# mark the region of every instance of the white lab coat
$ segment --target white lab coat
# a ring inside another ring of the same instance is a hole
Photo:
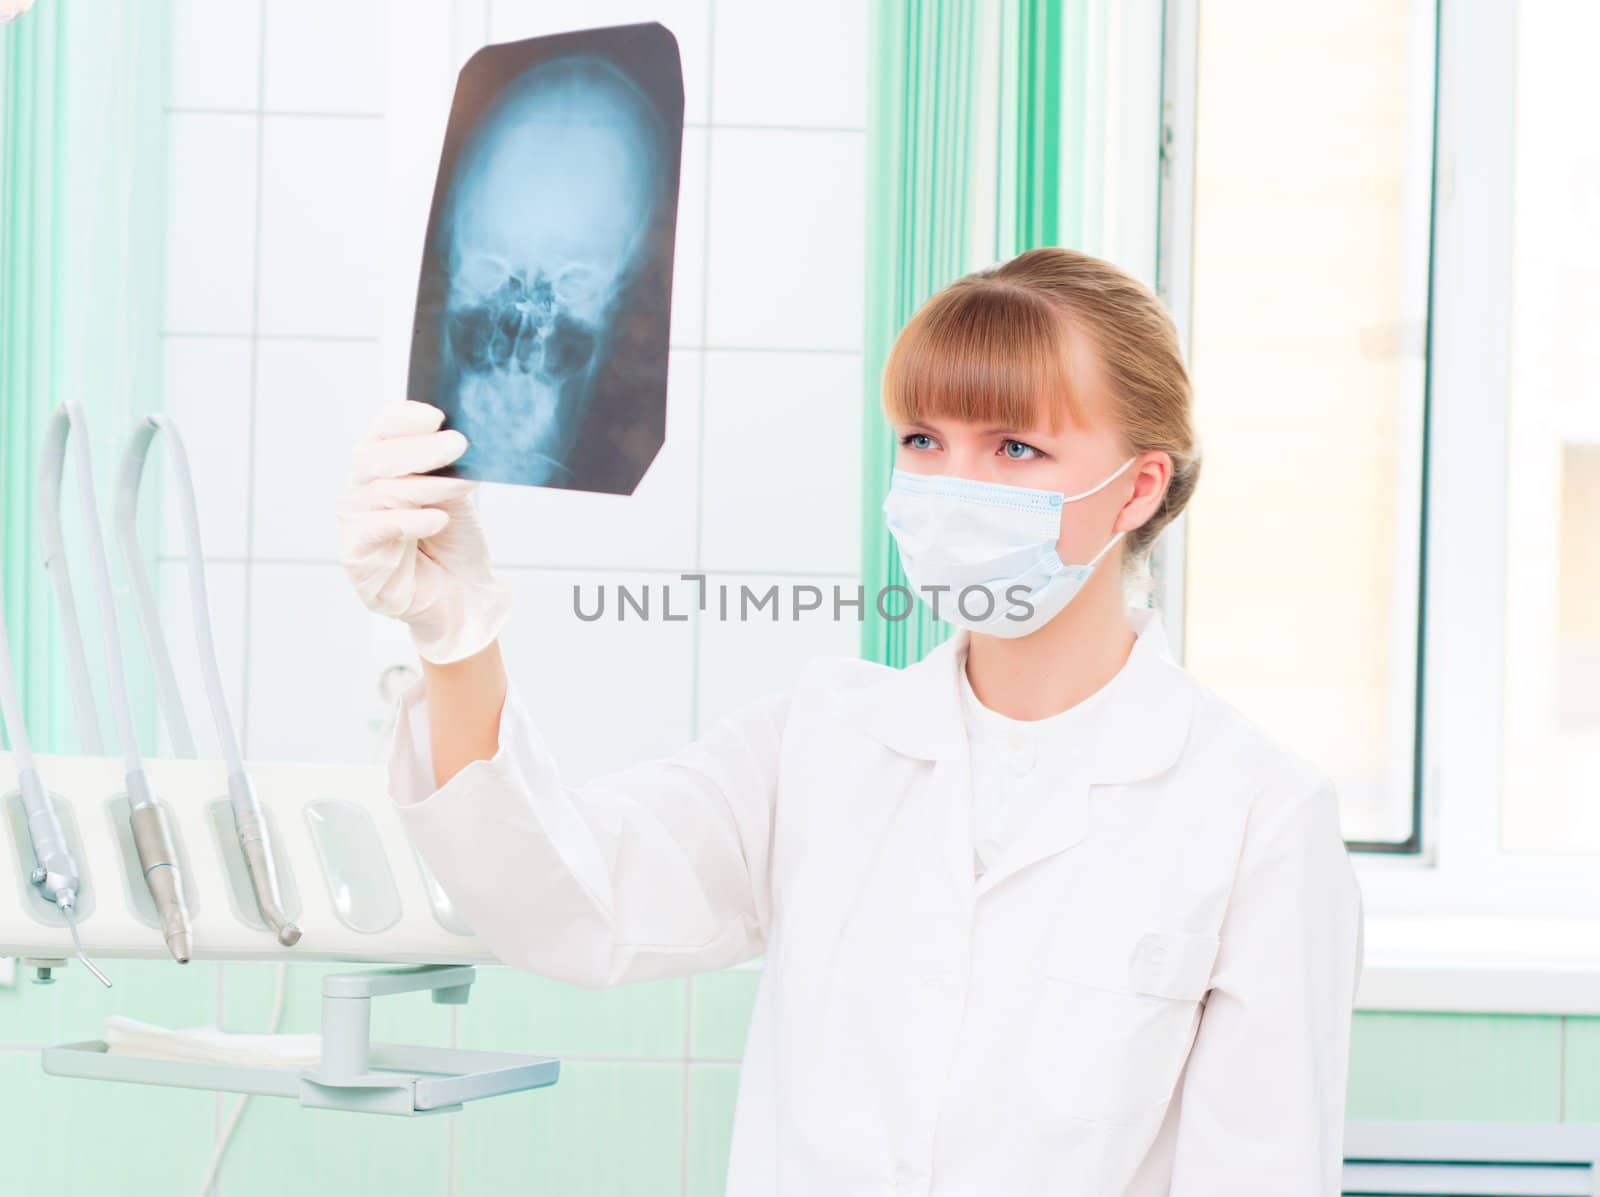
[[[733,1197],[1064,1194],[1086,1197],[1324,1197],[1338,1193],[1351,1011],[1360,968],[1362,904],[1328,780],[1172,663],[1159,614],[1130,608],[1138,640],[1108,699],[1088,780],[1069,786],[975,883],[970,787],[957,677],[963,631],[903,671],[840,656],[811,661],[793,686],[724,719],[674,755],[566,786],[513,686],[501,720],[499,749],[433,792],[422,687],[406,692],[390,760],[392,791],[418,849],[478,936],[508,964],[589,988],[723,967],[766,953],[740,1079],[727,1191]]]

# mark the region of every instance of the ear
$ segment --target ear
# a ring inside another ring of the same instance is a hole
[[[1172,462],[1169,454],[1161,450],[1152,450],[1140,455],[1128,470],[1133,479],[1133,491],[1118,513],[1111,530],[1131,533],[1143,525],[1159,511],[1172,476]]]

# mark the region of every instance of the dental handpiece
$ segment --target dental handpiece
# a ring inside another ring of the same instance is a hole
[[[9,732],[27,830],[36,861],[30,879],[44,897],[61,911],[71,935],[76,955],[89,972],[109,988],[112,982],[87,958],[77,929],[76,910],[82,879],[47,790],[37,770],[24,725],[5,625],[4,604],[0,601],[0,720]]]
[[[27,828],[37,863],[32,875],[32,882],[47,900],[58,906],[74,907],[80,884],[77,868],[68,848],[64,833],[49,800],[48,794],[36,770],[29,768],[19,772],[18,779]]]
[[[166,434],[169,462],[177,491],[177,508],[184,536],[186,572],[199,664],[223,758],[228,768],[227,784],[238,840],[260,915],[282,946],[294,946],[302,934],[285,913],[281,886],[262,808],[244,764],[228,708],[212,634],[200,536],[198,507],[186,451],[176,423],[167,415],[148,414],[137,421],[125,444],[117,481],[116,531],[144,636],[156,668],[159,693],[169,730],[179,755],[196,757],[194,742],[178,689],[153,590],[143,568],[137,526],[139,489],[150,447],[158,432]]]
[[[280,883],[263,815],[249,777],[242,772],[230,773],[228,781],[238,837],[260,914],[283,946],[293,946],[301,937],[301,930],[284,914]]]
[[[130,822],[140,866],[158,913],[160,928],[171,955],[180,963],[188,963],[192,948],[189,915],[183,893],[181,872],[170,827],[164,809],[157,801],[145,772],[141,769],[125,774],[130,804]]]
[[[125,674],[113,592],[95,494],[92,464],[85,417],[78,404],[67,402],[56,407],[47,426],[40,468],[40,526],[47,570],[55,590],[70,655],[82,656],[81,633],[69,583],[59,513],[65,452],[70,439],[73,448],[92,573],[100,605],[111,703],[123,757],[132,835],[141,869],[156,909],[159,926],[169,953],[180,963],[188,963],[192,952],[192,933],[183,880],[172,832],[147,776],[137,744]],[[96,726],[80,707],[80,720],[86,729]],[[88,705],[88,695],[74,695]]]
[[[76,909],[81,882],[76,865],[41,778],[35,769],[19,771],[18,782],[37,863],[30,879],[44,897],[60,910],[67,924],[76,956],[89,972],[108,988],[113,983],[87,956],[77,929]]]

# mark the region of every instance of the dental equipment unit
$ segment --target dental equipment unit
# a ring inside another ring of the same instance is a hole
[[[96,500],[86,420],[79,405],[69,402],[58,405],[48,424],[40,466],[40,527],[45,567],[54,587],[69,659],[79,676],[74,688],[80,722],[91,751],[101,751],[81,632],[70,582],[60,515],[62,478],[67,450],[70,444],[79,478],[79,492],[92,576],[98,594],[112,710],[122,754],[131,833],[142,874],[154,905],[157,923],[173,959],[187,964],[192,952],[191,922],[180,857],[165,808],[158,800],[138,748],[123,663],[114,596]]]
[[[138,616],[155,670],[168,728],[179,755],[192,759],[197,756],[162,628],[154,591],[144,570],[137,527],[139,489],[149,449],[158,433],[166,434],[169,466],[177,487],[177,512],[184,536],[186,573],[199,665],[218,740],[227,769],[227,785],[235,831],[259,914],[283,947],[297,944],[302,933],[285,912],[285,902],[267,821],[241,755],[218,666],[205,580],[197,504],[188,458],[179,430],[170,417],[152,413],[138,420],[125,445],[117,481],[116,530],[124,565],[130,578]]]
[[[69,929],[75,952],[88,971],[109,988],[112,982],[93,963],[84,952],[77,921],[83,880],[51,797],[36,767],[26,729],[6,630],[3,596],[0,596],[0,724],[4,724],[17,765],[17,778],[20,801],[36,864],[28,878],[44,899],[57,907]]]
[[[181,436],[169,417],[141,418],[123,448],[117,479],[115,531],[175,756],[142,758],[138,749],[82,410],[63,403],[47,423],[38,492],[44,561],[61,618],[68,689],[85,755],[31,753],[0,611],[0,708],[12,750],[0,753],[0,827],[9,832],[9,852],[0,846],[0,955],[17,955],[45,967],[62,962],[62,925],[87,968],[109,985],[89,956],[328,961],[387,965],[323,976],[321,1031],[315,1036],[244,1034],[210,1026],[178,1031],[110,1019],[101,1038],[47,1046],[39,1056],[50,1075],[292,1098],[306,1107],[408,1116],[456,1111],[469,1101],[550,1086],[559,1080],[560,1061],[554,1057],[373,1041],[371,1002],[386,995],[425,991],[439,1004],[466,1004],[480,964],[496,961],[459,915],[406,836],[381,766],[245,763],[229,713],[212,632],[193,480]],[[151,444],[164,433],[185,546],[186,583],[202,678],[223,760],[198,756],[136,528],[140,487]],[[101,618],[120,755],[106,755],[66,556],[60,511],[64,466],[70,445]],[[165,949],[152,942],[152,926],[164,933]]]

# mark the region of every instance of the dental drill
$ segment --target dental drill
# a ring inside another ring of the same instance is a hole
[[[123,757],[132,835],[141,869],[155,907],[168,952],[181,964],[190,960],[192,932],[178,854],[164,808],[159,804],[139,753],[126,681],[112,585],[96,500],[86,420],[79,405],[67,401],[56,407],[47,426],[41,460],[39,490],[40,527],[45,566],[56,596],[69,660],[85,660],[78,617],[71,590],[60,517],[62,478],[68,443],[72,443],[93,578],[100,603],[112,708]],[[87,735],[98,730],[84,669],[85,684],[73,688],[80,721]]]
[[[143,568],[137,526],[139,491],[150,447],[159,432],[166,435],[169,464],[177,487],[177,507],[184,538],[189,597],[201,672],[227,774],[227,784],[238,838],[260,915],[283,947],[294,946],[302,933],[286,915],[280,883],[264,813],[243,762],[217,662],[206,589],[197,504],[189,462],[179,430],[168,416],[149,413],[136,423],[125,443],[117,480],[116,533],[124,564],[131,581],[138,616],[155,668],[169,730],[178,755],[192,758],[197,755],[162,628],[154,591]]]
[[[19,791],[37,866],[29,877],[42,896],[61,911],[69,930],[77,957],[90,973],[109,989],[112,983],[86,956],[77,926],[76,909],[82,881],[66,837],[33,759],[16,684],[5,623],[4,606],[0,601],[0,723],[6,728],[17,768]]]

